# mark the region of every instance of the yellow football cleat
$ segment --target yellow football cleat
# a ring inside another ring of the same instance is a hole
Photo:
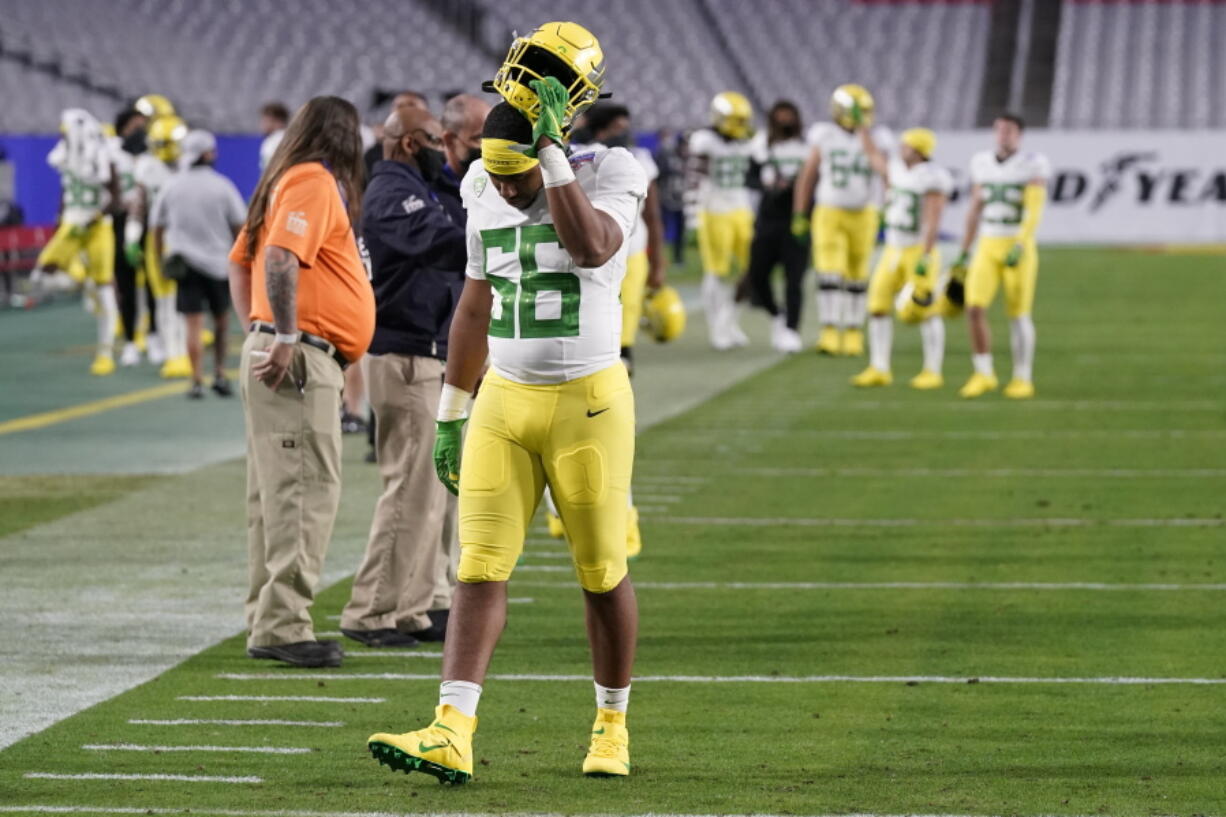
[[[629,758],[629,738],[625,723],[625,712],[599,708],[593,727],[589,751],[583,763],[583,774],[595,777],[628,776],[631,768]]]
[[[108,355],[100,354],[95,357],[90,369],[90,374],[97,376],[104,376],[112,374],[115,370],[116,366],[112,357]]]
[[[845,356],[851,356],[855,357],[864,355],[864,334],[862,330],[857,328],[845,329],[842,335],[841,354]]]
[[[431,725],[423,729],[401,734],[377,733],[368,738],[368,747],[373,757],[381,764],[398,771],[419,771],[436,777],[441,783],[464,784],[473,777],[472,737],[477,727],[477,717],[469,717],[450,705],[441,705],[436,708],[436,718]]]
[[[1034,398],[1035,393],[1033,382],[1013,379],[1006,386],[1003,393],[1006,398],[1021,400]]]
[[[995,375],[983,375],[977,372],[975,372],[959,391],[959,396],[963,398],[970,399],[977,398],[990,391],[995,391],[998,387],[998,381]]]
[[[547,521],[548,532],[551,537],[557,539],[565,539],[566,533],[564,524],[561,518],[548,510],[546,515]]]
[[[821,329],[816,348],[819,354],[834,356],[840,354],[841,343],[841,339],[839,330],[832,326],[826,326]]]
[[[851,384],[859,388],[867,388],[888,386],[892,384],[892,374],[870,366],[850,380]]]
[[[160,370],[160,377],[167,379],[191,378],[192,372],[190,362],[186,356],[181,356],[167,359]]]
[[[910,387],[919,390],[932,390],[941,388],[945,384],[942,375],[932,371],[924,369],[908,382]]]
[[[632,505],[628,508],[627,533],[627,557],[631,560],[636,559],[640,554],[642,550],[642,543],[639,525],[639,514],[636,507]]]

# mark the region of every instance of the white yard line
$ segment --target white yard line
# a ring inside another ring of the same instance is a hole
[[[1226,685],[1226,678],[1174,678],[1115,676],[1085,677],[945,676],[912,675],[890,676],[813,675],[809,676],[720,676],[659,675],[655,676],[636,676],[633,682],[698,683],[783,683],[787,684],[822,683],[926,683],[959,684],[989,683],[998,684],[1073,684],[1096,685]],[[245,681],[285,680],[316,681],[320,680],[397,681],[438,680],[435,674],[373,673],[219,673],[216,679]],[[592,681],[589,675],[538,674],[490,674],[488,678],[500,681],[553,682]]]
[[[530,604],[534,603],[535,599],[528,597],[517,597],[515,598],[508,598],[508,604]]]
[[[339,728],[345,726],[345,722],[339,721],[312,721],[265,719],[243,720],[219,719],[173,719],[167,720],[129,719],[127,723],[135,725],[170,726],[193,725],[246,726],[274,726]]]
[[[1009,591],[1021,590],[1062,591],[1146,592],[1155,591],[1167,592],[1184,591],[1226,592],[1226,583],[1111,583],[1089,582],[822,582],[697,582],[635,581],[634,589],[689,590],[932,590]],[[520,582],[521,586],[545,588],[573,589],[574,584],[558,582]]]
[[[187,746],[146,745],[121,743],[122,744],[86,744],[81,746],[82,750],[97,751],[124,751],[157,753],[178,752],[211,752],[234,753],[275,754],[308,754],[315,750],[305,747],[232,746],[199,745]]]
[[[411,648],[406,649],[379,649],[357,650],[346,650],[345,657],[382,658],[415,659],[442,659],[443,652],[421,651]]]
[[[1222,410],[1222,403],[1212,400],[1178,400],[1164,401],[1142,400],[1079,400],[1033,399],[1021,404],[1013,404],[1024,410],[1084,411],[1101,412],[1161,411],[1213,412]],[[816,408],[901,411],[910,414],[926,410],[946,414],[950,412],[1001,412],[1003,403],[997,401],[948,401],[932,404],[892,401],[855,400],[845,401],[838,400],[812,401],[783,400],[777,404],[781,410],[793,407],[800,409]]]
[[[660,429],[652,433],[674,435],[701,435],[705,437],[760,436],[779,436],[857,440],[958,439],[963,440],[1042,440],[1065,439],[1218,439],[1226,437],[1226,429],[1194,429],[1172,430],[1135,429],[989,430],[924,430],[906,429],[888,430],[734,427],[700,427]]]
[[[123,780],[132,781],[139,780],[207,783],[262,783],[264,779],[257,776],[217,776],[195,775],[161,774],[82,773],[60,773],[28,772],[22,775],[27,779],[72,780]],[[7,811],[16,811],[11,807],[0,807]],[[98,809],[81,809],[87,811],[98,811]],[[76,807],[60,807],[75,809]]]
[[[322,696],[278,696],[256,695],[209,695],[207,696],[178,696],[176,700],[199,702],[309,702],[378,704],[385,703],[387,699],[380,697],[344,697]]]
[[[660,524],[763,527],[872,527],[895,528],[927,526],[946,527],[1003,528],[1054,527],[1062,528],[1107,527],[1226,527],[1226,519],[1210,518],[1148,518],[1126,519],[1060,518],[1016,518],[982,519],[948,518],[940,519],[896,518],[817,518],[795,517],[696,517],[668,516],[655,521]]]
[[[340,638],[345,636],[338,630],[336,631],[316,631],[314,634],[316,638]]]
[[[734,473],[770,477],[862,477],[879,478],[909,477],[1032,478],[1066,477],[1071,478],[1167,479],[1174,478],[1213,478],[1226,477],[1226,469],[1215,468],[1167,469],[1098,468],[889,468],[820,468],[737,468]]]

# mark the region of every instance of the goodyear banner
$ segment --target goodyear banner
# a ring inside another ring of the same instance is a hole
[[[1040,242],[1114,244],[1182,243],[1226,243],[1226,132],[1122,131],[1054,131],[1030,130],[1023,135],[1022,150],[1044,152],[1052,164],[1048,204],[1038,235]],[[973,153],[994,147],[991,130],[964,132],[939,132],[936,159],[953,172],[958,189],[945,214],[941,231],[957,238],[963,233],[969,189],[969,164]]]

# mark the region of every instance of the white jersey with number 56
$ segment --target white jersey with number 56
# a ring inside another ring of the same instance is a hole
[[[875,192],[874,175],[857,133],[847,131],[833,122],[819,122],[810,127],[806,140],[809,147],[820,149],[819,179],[816,194],[816,203],[821,206],[850,210],[859,210],[873,203]],[[886,128],[872,128],[874,143],[884,152],[889,153],[892,139]]]
[[[594,146],[570,156],[576,179],[595,208],[609,214],[619,226],[624,241],[608,262],[597,268],[579,268],[558,240],[543,188],[525,211],[504,202],[479,161],[473,164],[461,184],[461,195],[467,211],[468,277],[490,282],[493,292],[489,338],[491,365],[500,376],[524,384],[556,384],[587,376],[619,362],[621,323],[620,291],[632,234],[648,187],[642,165],[625,149]]]
[[[984,204],[980,219],[979,234],[988,237],[1009,237],[1018,234],[1024,213],[1024,189],[1032,181],[1038,179],[1046,180],[1051,174],[1050,162],[1043,154],[1017,151],[1003,161],[998,160],[993,150],[985,150],[973,155],[970,170],[972,183],[980,186]]]

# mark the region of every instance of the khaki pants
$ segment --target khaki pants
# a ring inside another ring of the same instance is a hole
[[[434,604],[443,554],[442,547],[447,491],[437,477],[432,454],[444,363],[431,357],[388,354],[368,357],[367,383],[370,402],[376,417],[376,451],[384,490],[377,504],[365,555],[353,583],[352,596],[341,617],[342,628],[367,631],[393,629],[411,633],[431,626],[426,613]]]
[[[335,520],[340,495],[341,441],[339,418],[343,374],[336,362],[321,350],[298,343],[288,374],[275,392],[251,376],[252,352],[265,350],[275,342],[272,335],[251,332],[242,347],[240,389],[246,418],[248,459],[248,512],[249,589],[246,602],[249,646],[270,646],[314,640],[310,609]]]

